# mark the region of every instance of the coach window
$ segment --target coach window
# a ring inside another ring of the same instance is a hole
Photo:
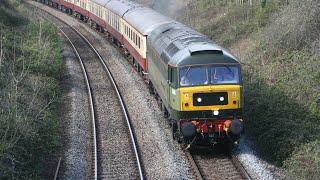
[[[138,46],[138,35],[136,35],[136,46]]]
[[[129,29],[127,25],[127,37],[129,37]]]
[[[119,19],[117,15],[117,30],[119,30]]]
[[[137,45],[137,34],[135,32],[135,45]]]
[[[118,29],[118,20],[116,14],[115,17],[115,29]]]
[[[133,30],[131,30],[132,35],[131,39],[133,43],[134,41],[134,34]]]
[[[127,25],[127,37],[129,37],[129,29]]]
[[[134,44],[134,38],[135,36],[134,31],[132,31],[132,41]]]
[[[115,22],[114,24],[115,21],[114,16],[114,15],[113,13],[112,16],[112,26],[114,27]]]
[[[111,13],[111,25],[113,28],[113,13]]]
[[[139,50],[141,47],[141,41],[140,43],[141,40],[139,36],[138,40],[138,44]]]
[[[133,41],[135,45],[136,43],[136,34],[134,32]]]
[[[116,18],[116,28],[118,31],[118,17],[116,16],[115,20]]]
[[[126,26],[126,35],[128,38],[128,26]]]

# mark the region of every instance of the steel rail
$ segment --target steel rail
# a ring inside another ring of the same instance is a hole
[[[204,179],[202,174],[199,168],[192,155],[188,150],[185,150],[186,155],[189,160],[189,162],[190,162],[196,177],[196,179],[201,180],[203,180]]]
[[[248,180],[252,180],[252,178],[251,177],[242,164],[236,156],[232,154],[229,155],[232,162],[236,168],[241,174],[243,178]]]
[[[136,159],[138,165],[140,178],[142,180],[144,179],[141,160],[140,157],[138,150],[138,146],[137,145],[136,140],[133,129],[131,124],[131,120],[128,112],[119,89],[110,70],[106,64],[105,61],[100,54],[94,47],[87,39],[84,35],[82,35],[79,31],[74,28],[70,26],[71,28],[81,36],[96,54],[99,57],[100,61],[108,75],[116,92],[117,96],[121,106],[121,108],[125,117],[126,121],[130,134],[132,145],[135,153]]]
[[[88,77],[88,74],[84,66],[84,64],[80,55],[78,51],[70,39],[67,35],[62,29],[57,26],[57,27],[66,38],[69,42],[74,50],[75,53],[80,63],[81,68],[85,79],[87,90],[87,91],[89,98],[90,109],[92,124],[93,134],[94,152],[94,179],[97,180],[98,178],[98,163],[97,142],[96,123],[96,121],[94,109],[93,97],[92,93],[91,88]]]
[[[116,91],[117,97],[121,106],[122,111],[126,120],[126,121],[130,135],[133,148],[135,155],[140,177],[141,180],[144,180],[143,166],[138,149],[138,147],[135,136],[134,131],[131,124],[131,120],[121,94],[112,74],[110,70],[106,64],[105,61],[100,54],[89,41],[85,36],[76,29],[70,25],[66,23],[60,18],[49,12],[42,9],[40,10],[44,11],[52,16],[66,25],[78,34],[90,47],[96,54],[98,57],[104,69],[107,73],[115,91]],[[89,100],[90,102],[92,118],[92,121],[94,121],[93,132],[94,130],[94,153],[95,155],[94,160],[95,168],[94,172],[95,180],[98,179],[98,163],[97,156],[98,158],[97,151],[97,141],[95,115],[93,104],[92,96],[90,86],[90,84],[88,88],[88,93],[90,92]],[[81,58],[77,50],[69,38],[63,31],[63,30],[56,25],[56,26],[64,35],[68,40],[72,46],[75,51],[78,58],[80,60]],[[89,82],[87,74],[87,73],[85,73],[85,80],[88,84]],[[81,68],[86,72],[82,60],[81,61]]]

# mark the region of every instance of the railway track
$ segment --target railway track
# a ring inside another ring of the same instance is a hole
[[[98,52],[81,33],[52,15],[50,15],[50,19],[60,30],[69,42],[73,49],[80,63],[84,76],[88,92],[92,125],[93,144],[92,151],[92,177],[95,179],[144,179],[143,166],[141,162],[139,149],[137,145],[135,136],[128,113],[123,100],[116,83],[112,75],[105,62]],[[49,12],[42,12],[48,14],[48,13]]]
[[[194,176],[198,179],[251,179],[251,178],[236,157],[230,154],[211,152],[213,151],[198,152],[196,153],[187,151],[186,154],[194,172]],[[87,43],[98,57],[103,65],[107,69],[106,65],[100,56],[94,48],[84,36],[76,30],[72,28],[72,30],[77,32],[80,37]],[[120,177],[110,177],[110,174],[106,173],[101,173],[99,176],[99,172],[102,172],[102,169],[97,170],[97,177],[102,178],[110,179],[111,178],[118,178]],[[124,177],[120,176],[121,179],[137,179],[138,176],[134,176]],[[142,172],[143,168],[139,168],[140,178],[142,180],[144,176]],[[102,152],[97,148],[98,154]],[[125,106],[122,106],[123,110],[125,111]],[[118,91],[117,93],[121,97],[120,93]],[[99,162],[99,158],[97,158],[97,162]],[[112,76],[109,71],[108,74]],[[128,117],[123,119],[129,119]],[[110,152],[110,149],[106,150]],[[97,164],[98,167],[101,164]]]
[[[196,178],[202,180],[216,180],[220,179],[235,180],[243,179],[246,180],[250,180],[252,179],[244,168],[239,160],[231,153],[226,153],[226,150],[224,149],[220,152],[221,148],[214,151],[207,149],[201,149],[193,152],[192,150],[186,152],[187,157],[189,160],[193,170]]]

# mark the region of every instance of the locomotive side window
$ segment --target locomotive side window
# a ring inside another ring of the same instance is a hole
[[[170,67],[169,65],[169,72],[170,72],[169,76],[170,86],[176,89],[177,87],[178,89],[178,73],[177,68],[173,67]]]

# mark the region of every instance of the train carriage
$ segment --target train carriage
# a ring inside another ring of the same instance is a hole
[[[123,34],[125,38],[124,45],[139,63],[142,68],[144,72],[148,72],[147,57],[147,39],[151,32],[159,26],[173,21],[171,19],[160,14],[151,9],[143,7],[139,8],[135,8],[127,12],[123,17],[124,21],[125,30]]]

